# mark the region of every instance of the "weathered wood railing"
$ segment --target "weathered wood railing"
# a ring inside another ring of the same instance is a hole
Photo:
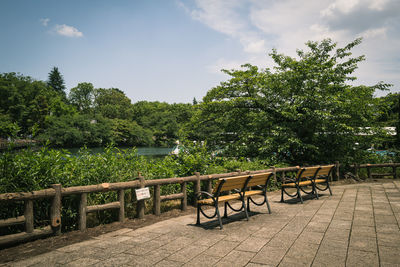
[[[354,164],[349,167],[354,168],[354,174],[358,179],[359,177],[359,170],[363,168],[367,168],[367,178],[372,179],[370,178],[377,177],[392,176],[395,180],[397,177],[396,167],[400,167],[400,163],[383,163],[381,164]],[[387,167],[392,168],[392,172],[386,173],[372,173],[372,168],[381,168],[383,167]]]
[[[201,187],[201,183],[206,182],[205,186],[207,191],[211,192],[213,180],[246,174],[253,174],[272,171],[274,180],[277,181],[277,173],[282,178],[290,172],[296,172],[299,167],[295,167],[278,168],[272,167],[271,169],[241,172],[241,171],[220,174],[202,175],[195,173],[195,175],[186,177],[145,180],[139,173],[139,178],[133,181],[113,183],[106,183],[95,185],[69,187],[63,189],[60,184],[52,185],[52,188],[36,191],[29,192],[11,193],[0,194],[0,202],[23,201],[25,206],[24,215],[14,218],[0,219],[0,227],[4,227],[14,225],[25,224],[25,232],[3,236],[0,236],[0,245],[22,241],[52,234],[56,235],[61,233],[61,201],[63,197],[73,195],[80,195],[79,214],[79,219],[78,226],[80,230],[85,230],[87,226],[87,213],[103,210],[115,209],[119,209],[119,221],[125,221],[125,196],[126,190],[133,190],[138,188],[153,187],[153,212],[156,216],[161,214],[161,201],[181,199],[181,210],[187,210],[187,183],[194,183],[194,193],[199,192]],[[40,229],[34,229],[34,220],[33,201],[48,198],[52,199],[50,211],[50,225]],[[118,201],[100,205],[87,206],[87,198],[89,193],[109,192],[115,190],[118,194]],[[170,184],[181,184],[181,192],[168,195],[161,195],[161,186]],[[139,200],[136,204],[136,217],[143,218],[145,214],[145,200]],[[336,166],[337,180],[339,176],[339,164],[337,161]]]

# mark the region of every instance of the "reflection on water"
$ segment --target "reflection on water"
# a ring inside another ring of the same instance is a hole
[[[143,156],[155,156],[155,157],[168,155],[174,148],[169,148],[149,147],[137,147],[137,154]],[[98,153],[103,153],[104,149],[104,147],[94,147],[92,148],[88,148],[93,154]],[[68,148],[67,150],[71,152],[72,155],[77,154],[80,148]],[[118,149],[132,149],[132,147],[118,147]]]

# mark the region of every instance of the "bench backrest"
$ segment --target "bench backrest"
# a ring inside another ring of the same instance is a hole
[[[227,178],[223,178],[219,179],[214,187],[213,192],[213,194],[217,193],[219,189],[219,193],[220,192],[229,191],[234,189],[238,189],[242,190],[246,185],[247,187],[247,182],[250,176],[248,175],[244,175],[246,176],[240,176]],[[221,187],[220,190],[219,187],[220,187]],[[222,186],[221,184],[222,182]]]
[[[268,172],[266,173],[254,174],[250,180],[247,185],[248,187],[260,185],[266,185],[266,184],[270,177],[273,173],[272,172]]]
[[[296,176],[298,180],[299,180],[306,177],[312,178],[319,172],[320,166],[317,166],[313,167],[306,167],[302,168],[298,171],[297,176]]]
[[[322,176],[329,176],[331,172],[335,166],[336,165],[328,165],[324,166],[321,166],[320,169],[317,174],[317,177]]]

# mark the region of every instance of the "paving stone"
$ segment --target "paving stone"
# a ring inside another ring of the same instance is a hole
[[[342,245],[338,246],[336,242],[331,242],[324,245],[322,243],[321,245],[317,252],[312,264],[312,266],[345,266],[345,263],[347,251],[347,247]]]
[[[236,266],[236,265],[240,266],[244,266],[256,255],[254,254],[256,253],[243,251],[234,250],[229,253],[229,254],[222,258],[221,262],[231,262],[232,265]]]
[[[189,245],[189,246],[183,248],[183,249],[176,252],[167,258],[168,260],[177,261],[185,263],[189,261],[196,256],[200,254],[207,249],[209,248],[206,246]]]
[[[376,238],[376,231],[375,227],[365,226],[353,226],[352,230],[351,231],[351,237],[367,237]]]
[[[377,215],[375,218],[377,224],[396,224],[397,222],[396,217],[392,215]]]
[[[379,266],[379,260],[378,255],[375,251],[375,253],[363,251],[355,250],[349,250],[346,263],[347,266]]]
[[[166,260],[164,260],[160,262],[153,266],[166,267],[173,267],[182,266],[183,264],[182,262],[178,262]]]
[[[365,236],[362,237],[358,236],[351,236],[350,242],[349,245],[349,249],[371,252],[377,252],[377,247],[376,238],[369,237]]]
[[[398,247],[399,247],[400,241],[400,232],[396,232],[398,233],[377,233],[377,237],[378,243],[379,246]]]
[[[291,262],[310,266],[319,247],[317,244],[305,243],[304,243],[300,241],[298,239],[288,251],[285,256],[285,260],[287,257]]]
[[[191,238],[184,237],[180,237],[170,242],[163,246],[161,247],[164,249],[173,252],[181,249],[186,246],[190,245],[191,243],[195,242],[195,240]]]
[[[400,248],[398,245],[396,248],[383,246],[379,246],[379,254],[381,262],[382,263],[383,262],[387,264],[385,265],[389,265],[390,264],[394,266],[395,265],[399,266],[400,264]]]
[[[222,241],[217,242],[216,244],[205,251],[204,253],[210,255],[214,256],[223,257],[239,245],[237,242],[234,242],[222,240]]]
[[[298,235],[290,232],[280,232],[272,238],[268,243],[268,246],[279,247],[285,248],[288,249],[293,243],[297,238]]]
[[[257,253],[250,262],[253,263],[268,264],[276,266],[278,265],[286,253],[288,249],[283,247],[276,247],[270,246],[266,245],[268,246],[263,247],[260,252]]]
[[[352,221],[344,220],[343,220],[336,219],[332,220],[329,226],[329,228],[347,229],[351,229]]]
[[[215,266],[217,262],[221,260],[221,258],[219,257],[209,255],[205,254],[200,254],[184,265],[189,267],[196,266],[202,267]]]
[[[257,252],[266,244],[271,240],[269,239],[259,238],[252,236],[242,242],[237,248],[236,246],[236,250],[252,252]]]
[[[306,243],[316,244],[320,244],[324,236],[324,233],[305,230],[301,234],[298,238],[301,242]]]
[[[85,258],[80,258],[76,260],[68,263],[65,265],[63,266],[73,267],[90,266],[91,266],[101,261],[99,259]]]
[[[389,233],[389,234],[393,233],[395,234],[399,232],[400,230],[399,226],[396,224],[376,224],[376,232],[379,233]]]

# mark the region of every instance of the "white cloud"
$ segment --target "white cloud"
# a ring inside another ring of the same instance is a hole
[[[40,21],[41,22],[43,26],[48,26],[48,24],[50,20],[49,18],[41,18]]]
[[[354,49],[353,53],[355,56],[365,54],[368,60],[360,64],[360,68],[356,73],[360,78],[360,83],[383,80],[400,86],[400,79],[393,75],[400,67],[400,60],[392,55],[400,55],[400,0],[310,0],[306,1],[290,0],[232,0],[228,1],[218,0],[195,0],[189,8],[188,3],[182,4],[192,18],[206,25],[212,29],[228,36],[235,42],[241,44],[243,53],[238,53],[235,59],[229,55],[220,58],[208,69],[214,71],[224,68],[231,68],[248,62],[263,67],[270,67],[271,60],[266,56],[273,48],[277,48],[278,52],[293,56],[297,55],[295,50],[305,48],[304,43],[310,40],[321,40],[325,38],[332,38],[340,47],[359,37],[364,37],[362,44]]]
[[[60,35],[68,37],[75,37],[80,38],[78,37],[83,37],[83,33],[79,31],[79,30],[72,26],[64,25],[66,24],[60,25],[57,24],[55,27],[55,32]]]

